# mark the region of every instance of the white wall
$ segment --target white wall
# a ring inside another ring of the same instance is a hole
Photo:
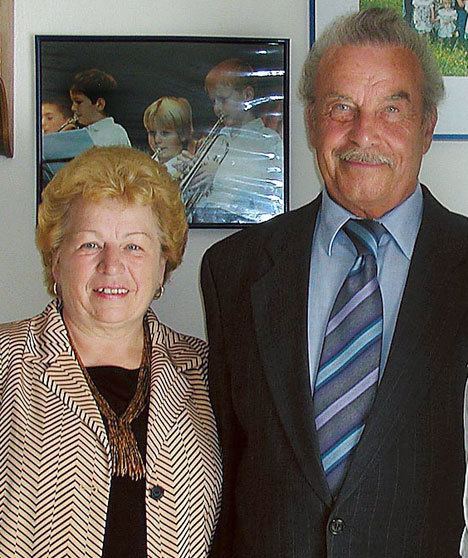
[[[295,94],[302,62],[307,51],[308,33],[307,13],[308,0],[235,0],[140,0],[136,3],[125,0],[84,0],[80,2],[49,0],[16,0],[15,87],[15,157],[11,160],[0,157],[0,311],[0,322],[26,317],[40,311],[49,298],[43,287],[40,260],[34,245],[35,201],[35,177],[34,34],[133,35],[206,35],[260,37],[291,37],[291,206],[296,207],[310,200],[318,192],[320,185],[306,142],[301,108]],[[226,235],[227,231],[192,229],[184,262],[174,275],[161,300],[155,308],[162,320],[179,330],[204,337],[203,318],[198,283],[199,265],[202,254],[212,243]],[[452,209],[468,214],[468,142],[439,142],[434,144],[425,160],[422,177],[438,198]]]

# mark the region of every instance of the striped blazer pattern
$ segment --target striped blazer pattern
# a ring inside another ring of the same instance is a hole
[[[111,477],[110,451],[105,428],[98,408],[72,351],[60,312],[59,301],[50,302],[41,315],[22,321],[0,326],[0,557],[5,558],[99,558],[102,552]],[[218,515],[221,486],[221,461],[215,424],[207,392],[206,367],[207,346],[203,341],[177,333],[159,322],[150,309],[148,317],[152,341],[152,359],[146,466],[147,545],[149,558],[195,558],[207,556]]]

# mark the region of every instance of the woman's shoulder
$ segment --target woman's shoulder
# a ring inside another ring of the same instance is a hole
[[[151,310],[148,313],[150,329],[154,329],[153,333],[156,343],[164,345],[175,359],[189,360],[192,358],[206,360],[208,352],[208,346],[206,342],[200,338],[176,331],[169,326],[160,322]]]
[[[30,328],[31,323],[34,318],[27,318],[25,319],[3,323],[0,324],[0,338],[5,340],[8,339],[18,339],[25,338]]]
[[[200,338],[179,332],[164,324],[160,325],[168,342],[167,344],[170,349],[177,350],[181,352],[192,352],[197,354],[202,357],[207,356],[208,347],[207,343]]]

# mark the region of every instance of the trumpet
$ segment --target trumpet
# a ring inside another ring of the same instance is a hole
[[[157,162],[158,163],[160,163],[159,157],[161,153],[162,149],[161,147],[156,147],[152,155],[151,154],[151,159]]]
[[[71,125],[75,125],[74,126],[78,123],[78,116],[75,114],[67,120],[57,131],[57,132],[61,132],[62,131],[67,127]]]
[[[216,141],[224,124],[224,115],[220,115],[218,119],[208,133],[195,154],[192,165],[180,182],[180,189],[182,198],[185,204],[187,215],[191,212],[200,199],[207,193],[210,186],[201,186],[194,190],[188,193],[190,183],[199,170],[210,150]],[[220,164],[227,153],[227,148],[224,156],[216,161]]]

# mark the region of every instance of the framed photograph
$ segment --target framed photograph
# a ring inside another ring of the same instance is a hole
[[[13,105],[14,87],[14,0],[0,0],[0,154],[9,158],[13,157],[14,133],[14,109]]]
[[[62,165],[93,145],[130,145],[147,152],[168,170],[179,183],[190,226],[202,228],[212,227],[237,228],[264,221],[289,209],[288,161],[289,145],[289,43],[287,39],[219,38],[206,37],[36,36],[37,116],[37,200],[38,204],[42,190]]]
[[[373,6],[393,8],[401,13],[407,22],[420,33],[426,35],[443,74],[446,91],[446,96],[439,107],[439,117],[435,132],[434,138],[440,140],[468,140],[468,47],[468,0],[356,0],[329,2],[322,0],[310,0],[310,45],[314,42],[316,37],[336,16]]]

